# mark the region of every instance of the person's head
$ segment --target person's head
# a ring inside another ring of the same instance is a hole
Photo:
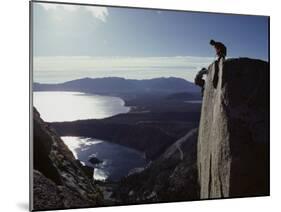
[[[215,41],[214,40],[210,40],[210,45],[215,45]]]

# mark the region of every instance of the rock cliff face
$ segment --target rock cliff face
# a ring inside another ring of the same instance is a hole
[[[94,184],[92,179],[88,176],[86,171],[83,170],[83,166],[76,160],[71,152],[52,128],[41,119],[39,114],[34,107],[33,118],[33,131],[34,135],[33,144],[34,169],[33,174],[33,198],[32,209],[35,210],[60,209],[64,208],[93,207],[98,205],[102,199],[102,195]]]
[[[197,162],[200,188],[200,197],[203,199],[210,198],[233,197],[257,195],[269,195],[269,83],[269,71],[267,62],[245,58],[229,59],[218,64],[212,63],[208,69],[202,106],[198,140],[197,154],[198,158]]]

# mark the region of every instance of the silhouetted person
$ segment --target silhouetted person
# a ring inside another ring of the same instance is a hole
[[[218,58],[215,62],[215,71],[213,79],[213,84],[214,88],[216,88],[218,83],[218,79],[219,65],[220,60],[223,59],[223,62],[225,58],[227,53],[227,49],[225,45],[223,43],[214,41],[215,40],[210,40],[210,45],[211,45],[215,48],[216,54]]]
[[[209,71],[205,68],[202,68],[197,74],[194,81],[195,84],[201,87],[201,95],[203,96],[205,85],[205,80],[203,78],[204,75],[208,73],[206,72]]]
[[[217,57],[218,55],[218,61],[217,59],[218,63],[222,57],[224,60],[227,54],[227,49],[225,45],[223,43],[214,41],[215,40],[210,40],[210,45],[212,45],[215,49]]]

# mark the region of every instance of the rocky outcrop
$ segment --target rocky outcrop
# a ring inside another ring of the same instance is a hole
[[[33,202],[32,209],[35,210],[60,209],[64,208],[93,207],[99,205],[102,199],[102,196],[99,190],[93,183],[93,179],[88,176],[80,162],[76,160],[71,152],[52,128],[41,119],[39,114],[34,107],[33,118],[33,154],[34,162],[33,166],[34,170],[33,175]]]
[[[202,199],[213,198],[265,195],[269,195],[269,71],[267,62],[245,58],[229,59],[223,62],[222,59],[219,64],[214,63],[209,66],[206,81],[201,113],[198,141],[198,170],[200,189],[200,196]]]
[[[196,163],[197,143],[198,129],[192,129],[184,136],[171,145],[158,159],[154,161],[144,170],[130,175],[122,180],[119,187],[115,192],[115,198],[120,200],[120,202],[129,204],[159,202],[195,200],[199,198],[199,187],[197,179],[197,168]]]

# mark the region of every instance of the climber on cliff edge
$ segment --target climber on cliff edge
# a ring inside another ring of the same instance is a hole
[[[212,45],[215,49],[217,57],[218,57],[217,62],[220,62],[220,59],[223,59],[224,60],[226,56],[227,52],[227,48],[226,47],[223,43],[214,41],[215,40],[210,40],[210,45]]]
[[[211,45],[215,48],[216,54],[216,55],[218,58],[215,62],[215,66],[216,66],[213,79],[213,85],[215,89],[217,87],[218,79],[218,73],[219,69],[218,65],[221,59],[224,61],[227,53],[227,49],[225,45],[223,43],[214,41],[215,40],[210,40],[210,45]],[[203,78],[203,76],[208,74],[208,70],[206,68],[202,68],[197,74],[194,81],[195,84],[201,87],[201,94],[203,97],[205,85],[205,81]]]
[[[205,80],[203,79],[204,75],[206,75],[208,71],[206,68],[202,68],[197,74],[194,81],[195,84],[201,87],[201,93],[202,97],[203,97],[205,86]]]
[[[212,40],[210,40],[210,45],[211,45],[215,48],[216,54],[218,58],[215,62],[215,70],[213,78],[213,87],[216,88],[217,88],[218,81],[219,65],[221,59],[223,63],[224,61],[227,53],[227,49],[226,47],[223,43]]]

